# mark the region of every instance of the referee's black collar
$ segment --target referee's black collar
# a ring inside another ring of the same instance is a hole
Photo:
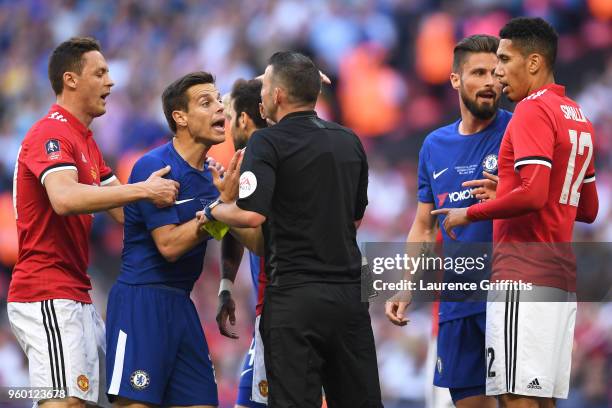
[[[288,119],[299,117],[302,117],[317,116],[316,111],[312,110],[308,110],[304,111],[298,111],[292,112],[284,116],[279,122],[280,123]]]

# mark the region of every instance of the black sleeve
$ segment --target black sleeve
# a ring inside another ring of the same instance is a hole
[[[239,192],[239,198],[237,201],[237,206],[244,210],[256,212],[267,217],[269,216],[270,204],[275,187],[276,171],[278,160],[277,154],[270,137],[267,133],[270,130],[261,130],[254,133],[249,140],[245,152],[241,168],[241,172]]]
[[[356,135],[358,145],[361,156],[361,167],[357,191],[355,211],[355,220],[360,220],[363,218],[368,201],[367,191],[368,187],[368,183],[369,169],[366,154],[361,143]]]

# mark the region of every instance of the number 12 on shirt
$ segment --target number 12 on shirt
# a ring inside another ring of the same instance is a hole
[[[568,198],[571,206],[578,206],[580,195],[578,189],[582,183],[589,164],[592,158],[593,152],[593,145],[591,133],[586,132],[581,132],[579,136],[577,131],[570,129],[569,132],[569,136],[572,147],[567,167],[567,170],[559,202],[562,204],[568,204]],[[573,178],[576,162],[576,154],[584,155],[585,147],[588,147],[588,151],[587,156],[577,177],[573,184],[571,183]]]

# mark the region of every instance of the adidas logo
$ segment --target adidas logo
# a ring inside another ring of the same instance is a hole
[[[58,112],[54,112],[50,114],[48,118],[57,120],[61,122],[67,122],[67,120]]]
[[[539,383],[538,379],[536,377],[533,381],[528,384],[527,388],[530,389],[536,389],[541,390],[542,388]]]

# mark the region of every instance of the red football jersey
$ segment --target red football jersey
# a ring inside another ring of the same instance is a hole
[[[61,216],[54,212],[44,186],[45,177],[53,172],[70,169],[77,171],[79,183],[98,186],[112,182],[115,178],[110,168],[106,165],[89,129],[66,110],[57,105],[53,105],[47,116],[37,122],[28,132],[21,145],[15,167],[13,193],[19,245],[18,259],[13,271],[8,297],[9,302],[28,302],[52,299],[69,299],[86,303],[92,303],[88,292],[91,288],[90,278],[87,274],[89,247],[88,243],[93,215],[86,214],[80,215]]]
[[[594,130],[577,103],[565,96],[565,87],[554,84],[550,84],[533,93],[517,104],[513,117],[509,123],[500,147],[498,167],[500,180],[497,190],[497,198],[502,197],[522,184],[517,170],[523,165],[532,164],[547,166],[551,169],[547,204],[539,210],[518,217],[494,220],[494,241],[503,245],[498,247],[506,256],[514,252],[515,257],[496,256],[494,267],[494,278],[501,279],[523,280],[539,285],[555,287],[575,291],[575,261],[568,243],[572,240],[573,229],[583,183],[595,182],[594,159]],[[510,245],[506,243],[548,243],[536,245]]]

